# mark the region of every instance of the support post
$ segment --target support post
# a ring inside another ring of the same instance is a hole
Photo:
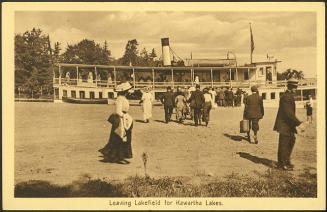
[[[211,77],[211,86],[213,89],[213,71],[211,67],[210,71]]]
[[[301,101],[303,101],[303,89],[300,90],[301,96]]]
[[[153,67],[152,69],[152,76],[153,90],[155,87],[155,75]]]
[[[61,66],[59,64],[59,85],[61,85]]]
[[[136,83],[135,78],[135,70],[136,69],[132,68],[133,80],[133,86],[134,90],[136,86],[135,83]]]
[[[246,69],[248,70],[248,78],[249,88],[250,86],[250,68]]]
[[[171,74],[172,78],[171,82],[172,80],[172,87],[174,90],[174,80],[173,73],[173,69],[171,69]]]
[[[98,81],[97,74],[97,69],[95,65],[95,78],[96,86],[96,88],[98,83],[96,82]]]
[[[116,89],[117,83],[116,78],[117,80],[116,73],[116,68],[114,66],[114,85]]]
[[[229,75],[230,87],[232,87],[232,83],[231,74],[231,68],[229,68]]]
[[[78,86],[79,78],[79,69],[77,65],[76,68],[76,82]]]
[[[194,76],[193,78],[194,74],[194,70],[192,68],[191,71],[191,85],[193,88],[194,78]]]
[[[238,81],[238,70],[239,69],[235,68],[236,74],[236,81]]]

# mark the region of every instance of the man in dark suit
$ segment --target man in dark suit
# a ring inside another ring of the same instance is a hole
[[[264,114],[264,110],[262,97],[260,96],[259,95],[258,90],[256,86],[252,86],[251,88],[252,94],[248,96],[245,102],[245,106],[243,116],[243,118],[249,120],[250,128],[250,130],[252,129],[254,133],[254,136],[253,136],[255,144],[258,144],[257,133],[259,129],[259,120],[263,118]],[[248,138],[249,142],[251,142],[250,131],[247,134],[248,134]]]
[[[274,127],[273,129],[279,133],[278,157],[278,167],[284,170],[293,170],[294,165],[290,163],[290,158],[295,142],[295,135],[297,132],[296,127],[300,125],[301,121],[296,117],[296,111],[295,102],[293,94],[294,94],[297,88],[298,82],[296,79],[290,78],[287,83],[287,90],[280,98],[278,111]]]
[[[233,104],[234,98],[234,94],[232,88],[230,88],[230,90],[228,92],[228,96],[229,106],[232,107],[235,105]]]
[[[167,87],[167,92],[164,93],[163,98],[161,98],[161,102],[164,104],[165,116],[165,122],[168,123],[170,121],[173,110],[174,102],[174,93],[172,91],[170,86]]]
[[[200,90],[200,85],[197,84],[196,86],[196,90],[193,92],[192,93],[190,99],[187,101],[191,102],[191,105],[194,109],[194,118],[195,126],[198,126],[198,124],[201,124],[201,110],[203,106],[205,101],[204,96],[204,95]]]

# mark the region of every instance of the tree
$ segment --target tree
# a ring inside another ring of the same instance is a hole
[[[153,48],[149,56],[149,58],[152,60],[150,61],[154,61],[157,56],[157,55],[154,48]]]
[[[291,78],[292,77],[293,77],[299,80],[304,79],[304,73],[301,71],[296,70],[292,69],[288,68],[290,69],[288,69],[281,73],[277,73],[277,80],[287,80]]]
[[[120,61],[121,61],[122,65],[137,65],[138,63],[138,51],[137,49],[138,43],[136,39],[132,39],[134,40],[129,40],[125,48],[125,51],[123,56]]]
[[[68,63],[87,64],[104,65],[108,65],[110,61],[110,51],[108,50],[108,46],[106,40],[103,48],[102,46],[101,48],[100,44],[95,43],[95,41],[86,39],[83,39],[82,41],[77,44],[73,45],[68,45],[65,52],[62,54],[62,58],[63,62]]]
[[[50,52],[52,51],[49,45],[49,40],[48,36],[44,35],[40,29],[33,28],[31,31],[27,31],[22,34],[16,34],[15,37],[15,88],[22,87],[31,92],[37,92],[38,88],[42,86],[46,86],[51,85],[52,81],[52,71],[50,68],[51,59]]]

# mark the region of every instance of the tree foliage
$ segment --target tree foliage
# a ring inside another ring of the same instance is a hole
[[[301,71],[300,71],[293,69],[289,69],[291,68],[288,69],[281,73],[277,73],[277,80],[287,80],[291,78],[292,77],[293,77],[299,80],[304,79],[304,73]]]
[[[132,39],[134,40],[129,40],[127,44],[126,45],[124,54],[122,58],[121,59],[121,64],[124,65],[138,65],[139,61],[138,50],[137,48],[139,44],[138,43],[136,39]]]
[[[97,43],[96,44],[94,40],[83,39],[82,41],[77,44],[73,45],[68,45],[66,50],[62,55],[62,61],[66,63],[86,64],[107,65],[110,63],[110,57],[111,53],[108,49],[108,45],[106,41],[105,42],[103,47],[101,47],[101,45]]]
[[[52,86],[52,71],[50,67],[51,65],[51,57],[50,52],[54,51],[49,47],[49,37],[43,34],[41,30],[33,28],[31,31],[27,31],[22,34],[16,34],[15,37],[15,88],[21,87],[26,90],[33,91],[38,91],[41,86],[46,87]]]

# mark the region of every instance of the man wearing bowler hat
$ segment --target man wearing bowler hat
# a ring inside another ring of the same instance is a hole
[[[245,106],[243,116],[243,118],[249,120],[250,130],[251,130],[252,129],[254,133],[253,139],[255,144],[258,144],[257,133],[259,129],[259,120],[263,118],[264,114],[264,110],[262,97],[259,94],[258,90],[256,86],[252,86],[251,89],[252,94],[248,96],[246,100],[245,101]],[[248,139],[250,143],[251,141],[250,131],[247,133]]]
[[[193,92],[192,93],[190,99],[189,98],[188,102],[191,102],[192,106],[194,109],[194,118],[195,126],[201,125],[201,110],[203,106],[205,101],[204,96],[202,92],[201,90],[200,92],[200,86],[198,83],[196,86],[196,90]]]
[[[302,124],[296,116],[296,110],[295,101],[293,96],[297,88],[298,84],[298,80],[294,79],[295,78],[290,78],[287,82],[287,89],[283,95],[280,98],[278,111],[274,127],[273,129],[279,133],[278,156],[278,167],[284,170],[288,171],[293,170],[293,165],[290,161],[290,157],[296,140],[295,135],[297,132],[296,127]]]
[[[174,101],[174,94],[170,86],[167,87],[167,92],[164,93],[163,98],[160,99],[164,106],[165,114],[165,122],[167,123],[171,120],[171,116],[173,111]]]

